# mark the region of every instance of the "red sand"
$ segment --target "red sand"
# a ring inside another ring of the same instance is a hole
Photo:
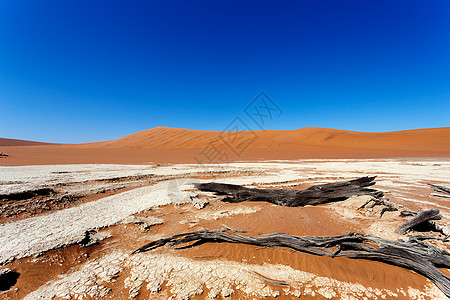
[[[182,129],[158,127],[129,135],[119,139],[102,142],[79,144],[25,146],[27,142],[20,143],[16,140],[0,139],[0,151],[11,156],[0,158],[0,165],[53,164],[88,163],[113,163],[134,164],[154,162],[159,163],[194,163],[198,161],[205,163],[212,162],[247,160],[321,158],[353,158],[450,157],[450,127],[425,129],[380,133],[369,133],[320,128],[304,128],[296,130],[273,130],[238,132],[201,131]],[[215,149],[227,155],[214,158],[218,153]]]
[[[0,138],[0,147],[3,146],[27,146],[46,145],[52,145],[52,144],[40,142],[32,141],[20,140],[16,139]]]

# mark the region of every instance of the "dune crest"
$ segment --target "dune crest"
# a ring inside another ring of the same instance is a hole
[[[203,148],[212,143],[217,147],[223,149],[234,147],[239,150],[243,148],[257,150],[301,150],[306,146],[312,146],[349,149],[412,150],[419,151],[445,151],[450,152],[450,127],[411,130],[391,132],[371,133],[312,127],[307,127],[295,130],[270,130],[230,132],[210,131],[203,131],[162,127],[157,127],[134,133],[118,139],[109,141],[74,145],[71,146],[90,148],[118,148],[151,149],[196,149]]]
[[[145,163],[208,163],[219,162],[218,158],[225,157],[221,161],[307,159],[331,159],[342,158],[346,159],[369,158],[444,157],[450,157],[450,127],[376,133],[357,132],[323,128],[308,127],[295,130],[272,130],[225,132],[192,130],[162,127],[157,127],[128,135],[118,139],[100,142],[76,144],[50,144],[4,139],[0,139],[0,151],[9,155],[1,158],[0,165],[57,164],[88,163],[138,164]]]

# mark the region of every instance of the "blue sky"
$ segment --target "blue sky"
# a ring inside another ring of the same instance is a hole
[[[159,126],[177,127],[204,130],[223,130],[235,117],[243,115],[243,110],[260,91],[265,91],[283,111],[283,115],[266,124],[268,129],[294,129],[313,126],[362,131],[385,131],[450,126],[450,2],[445,0],[427,1],[132,1],[44,1],[0,0],[0,137],[56,142],[87,142],[117,138],[133,132]]]

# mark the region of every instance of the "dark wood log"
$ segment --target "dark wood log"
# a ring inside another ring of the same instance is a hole
[[[370,195],[376,198],[383,198],[383,192],[368,187],[375,184],[374,177],[364,177],[348,181],[316,185],[302,191],[281,189],[267,189],[249,188],[238,185],[219,183],[204,183],[196,184],[197,188],[202,191],[213,192],[219,195],[224,195],[229,196],[221,200],[227,202],[236,203],[246,201],[263,201],[279,205],[294,207],[309,205],[314,205],[345,200],[352,196],[359,195]]]
[[[418,238],[411,238],[408,242],[387,240],[378,237],[354,233],[350,233],[339,236],[297,236],[280,232],[252,237],[218,231],[203,230],[195,232],[180,234],[151,242],[134,251],[133,254],[152,250],[167,244],[178,249],[186,248],[210,242],[222,242],[246,244],[273,248],[278,247],[286,247],[297,251],[321,256],[340,257],[345,257],[357,259],[365,259],[378,261],[401,267],[410,269],[430,279],[446,296],[450,298],[450,278],[439,271],[438,267],[450,268],[450,253],[423,242]]]
[[[441,186],[443,185],[428,184],[434,188],[434,191],[448,194],[450,195],[450,189],[449,187]]]
[[[401,234],[405,234],[407,231],[415,229],[417,230],[424,231],[431,230],[436,231],[436,224],[429,222],[433,220],[438,220],[442,219],[442,215],[440,213],[439,209],[429,209],[431,210],[419,211],[413,218],[402,225],[397,229],[397,233]]]

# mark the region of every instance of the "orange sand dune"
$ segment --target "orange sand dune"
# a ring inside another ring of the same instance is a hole
[[[154,163],[191,163],[200,162],[204,163],[230,161],[282,159],[325,158],[391,158],[414,157],[450,157],[450,127],[378,133],[369,133],[320,128],[303,128],[295,130],[275,130],[230,132],[204,131],[159,127],[127,135],[115,140],[92,143],[79,144],[24,146],[12,143],[6,144],[7,139],[0,140],[0,151],[10,155],[9,157],[0,159],[0,165],[53,164],[88,163],[121,163],[125,164]]]
[[[193,149],[205,148],[211,143],[221,149],[234,149],[239,152],[245,149],[287,151],[301,151],[306,147],[312,146],[316,147],[327,148],[331,151],[335,149],[388,150],[421,151],[432,153],[445,153],[450,154],[450,127],[444,128],[423,129],[381,133],[369,133],[320,128],[303,128],[295,130],[274,130],[230,132],[204,131],[159,127],[138,132],[116,140],[78,145],[78,147],[95,148],[123,148],[146,149]]]
[[[2,138],[0,138],[0,146],[27,146],[46,145],[50,145],[52,144],[41,142],[31,141],[14,139]]]

